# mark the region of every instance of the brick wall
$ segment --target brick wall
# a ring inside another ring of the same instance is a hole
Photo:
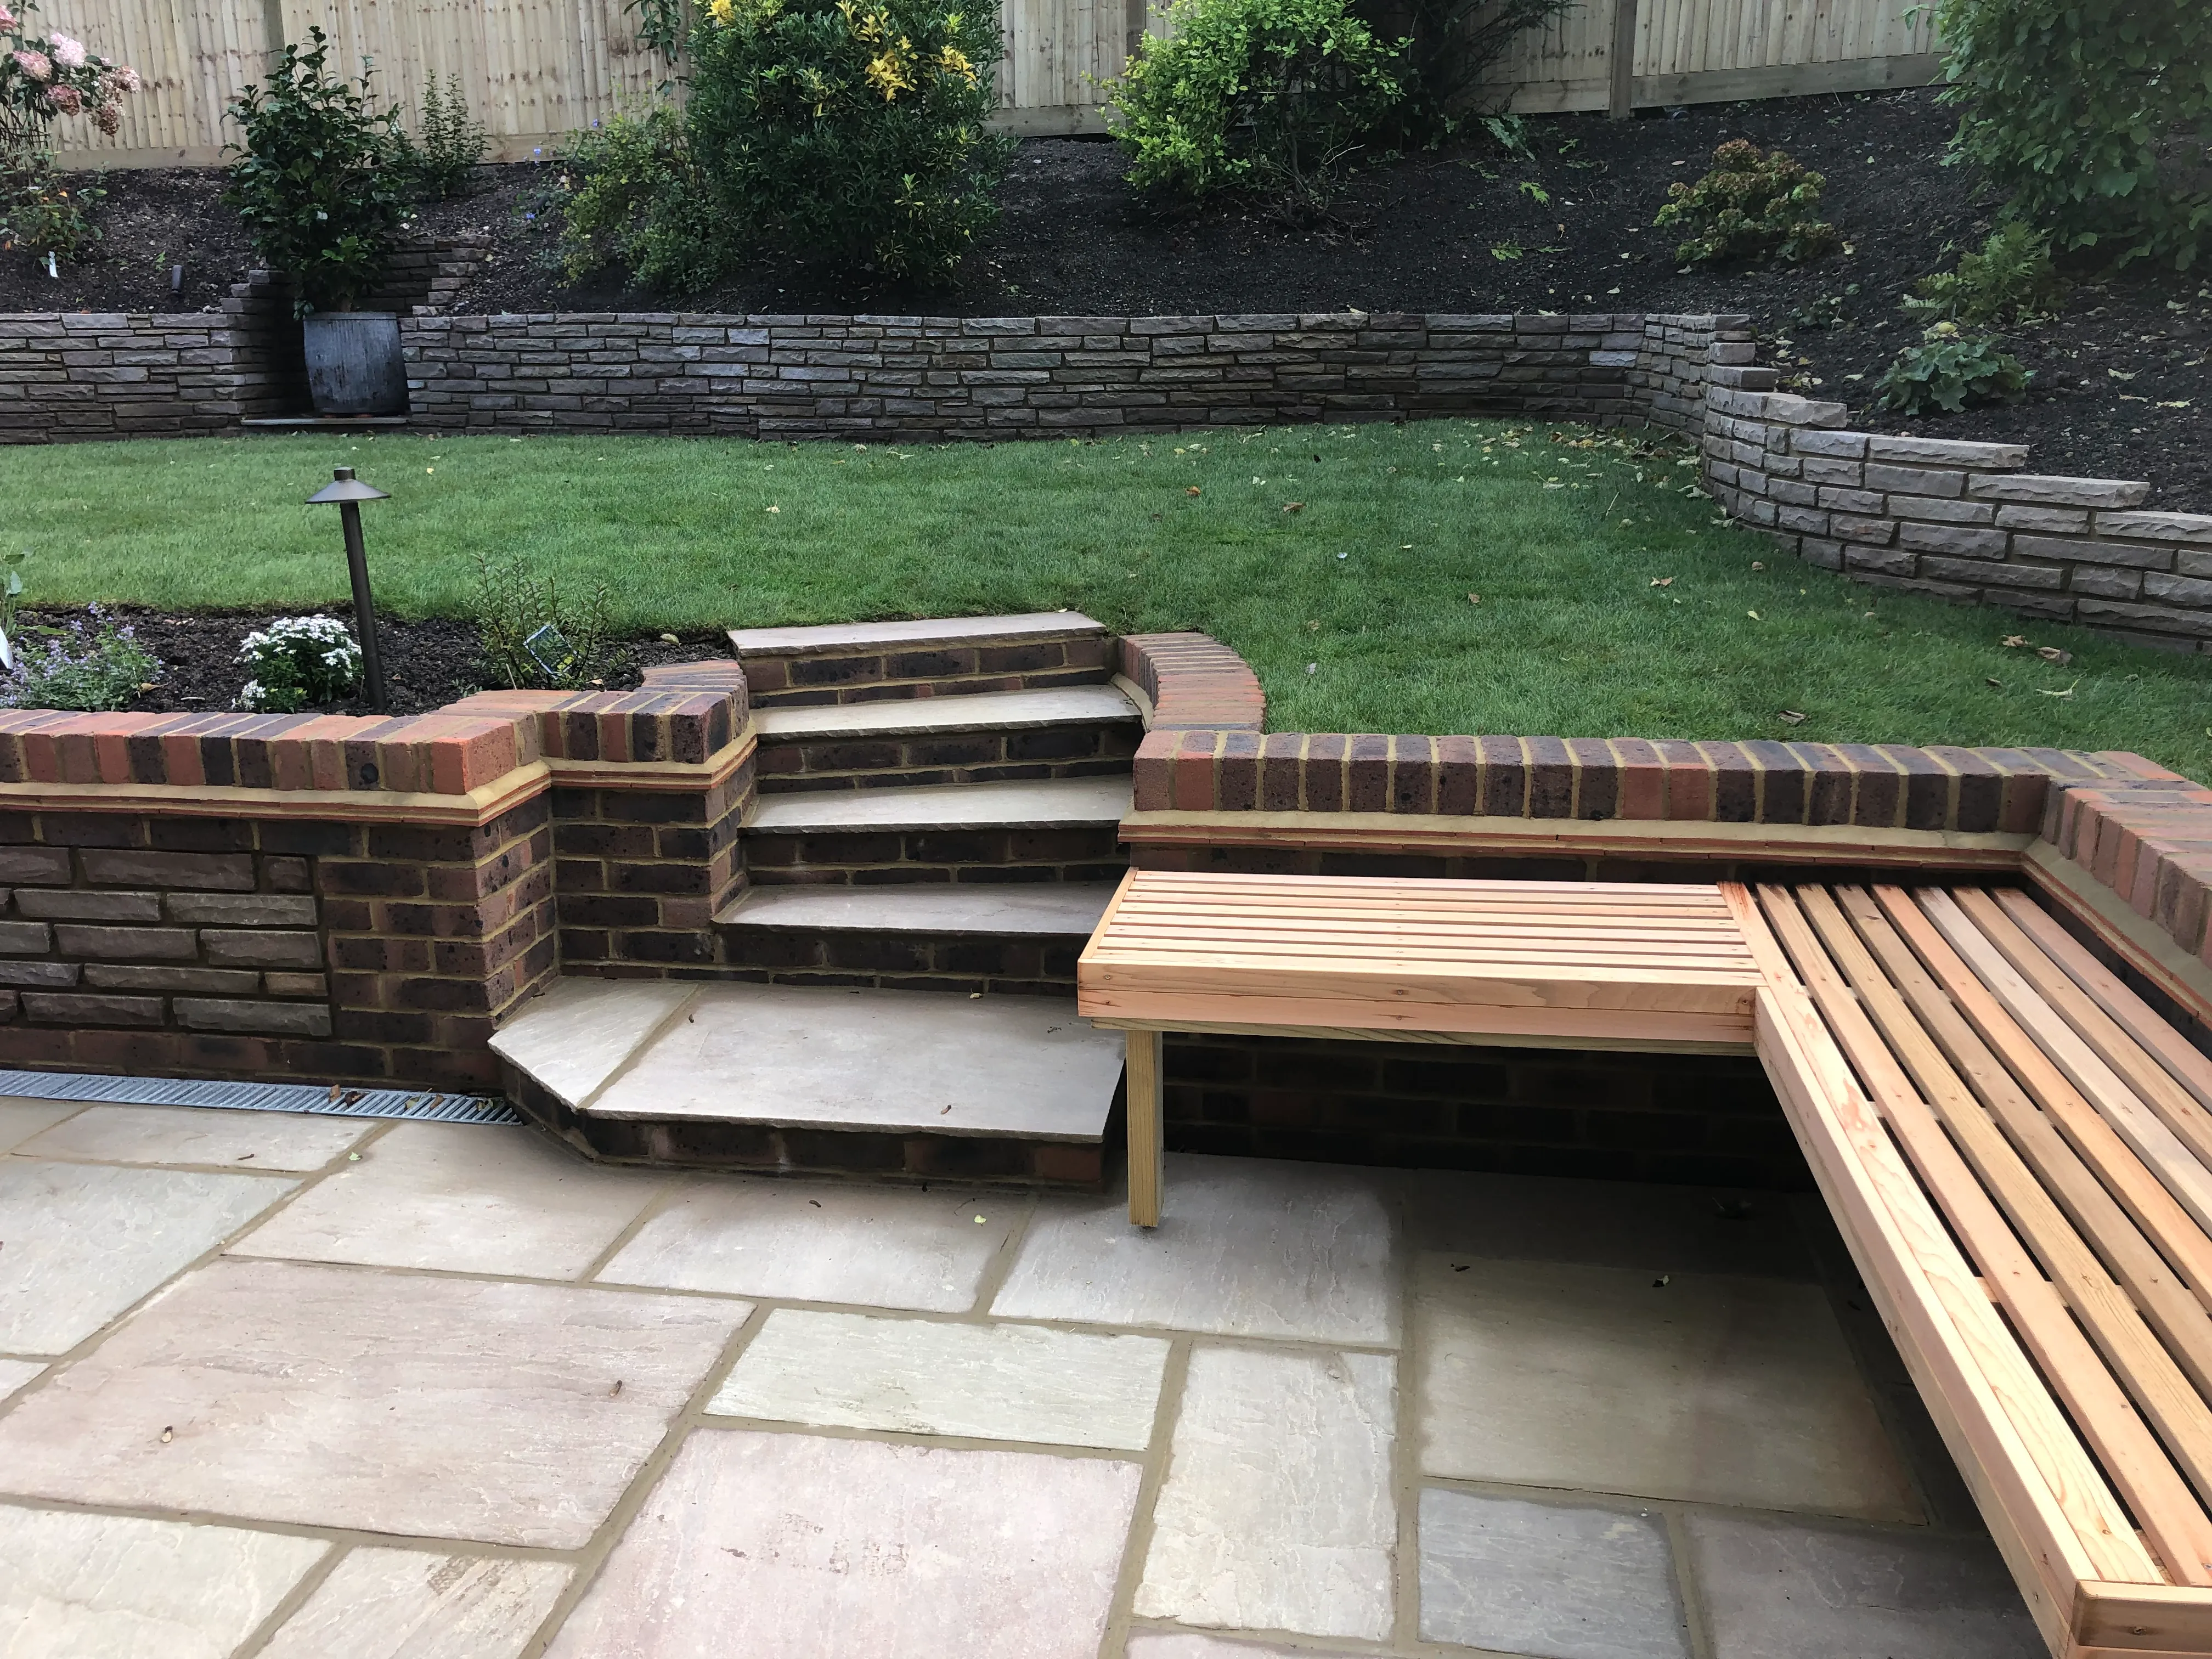
[[[1774,536],[1807,561],[1865,582],[2001,606],[2023,615],[2082,624],[2144,644],[2185,651],[2212,651],[2212,516],[2142,510],[2151,494],[2148,483],[2025,475],[2026,446],[1884,436],[1845,429],[1847,407],[1771,392],[1773,371],[1738,368],[1707,391],[1703,443],[1706,483],[1729,514]]]
[[[1443,1168],[1785,1190],[1811,1190],[1811,1177],[1761,1066],[1752,1057],[1621,1054],[1248,1036],[1170,1034],[1164,1044],[1166,1139],[1172,1150],[1415,1168]]]

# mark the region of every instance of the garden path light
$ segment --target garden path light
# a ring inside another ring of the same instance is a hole
[[[308,499],[308,504],[336,503],[339,507],[365,676],[373,709],[379,714],[388,712],[388,698],[378,644],[359,509],[362,501],[389,498],[389,494],[357,480],[352,467],[334,468],[333,482]]]

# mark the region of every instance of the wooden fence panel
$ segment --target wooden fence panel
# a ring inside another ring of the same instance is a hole
[[[622,0],[52,0],[42,17],[140,70],[147,88],[125,104],[121,130],[110,138],[76,121],[65,129],[68,165],[125,167],[213,163],[228,137],[222,110],[240,88],[259,75],[271,41],[303,39],[312,24],[332,37],[335,61],[350,72],[365,54],[375,63],[380,90],[418,116],[424,88],[457,76],[499,159],[520,159],[648,94],[670,74],[664,59],[639,44]],[[1486,103],[1528,113],[1607,107],[1619,5],[1635,7],[1634,103],[1650,106],[1925,84],[1938,76],[1932,24],[1913,0],[1587,0],[1515,43],[1484,95]],[[1022,133],[1102,131],[1103,90],[1140,34],[1164,33],[1164,11],[1151,0],[1005,0],[1004,53],[998,72],[1001,124]]]

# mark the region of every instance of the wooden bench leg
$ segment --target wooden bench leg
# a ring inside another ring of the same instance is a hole
[[[1162,1082],[1163,1034],[1157,1031],[1130,1030],[1127,1034],[1126,1095],[1127,1132],[1128,1215],[1133,1225],[1157,1227],[1161,1216],[1164,1144],[1164,1108]]]

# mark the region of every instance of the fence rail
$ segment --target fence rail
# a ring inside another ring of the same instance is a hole
[[[322,27],[349,70],[364,55],[374,60],[381,92],[418,113],[424,87],[457,76],[499,159],[517,160],[649,93],[671,73],[665,59],[638,43],[623,0],[49,0],[40,16],[142,72],[145,90],[125,102],[119,131],[105,138],[82,122],[70,124],[67,165],[118,167],[213,164],[228,137],[222,111],[239,88],[260,75],[271,47]],[[1573,11],[1516,43],[1487,91],[1492,102],[1528,112],[1674,104],[1924,84],[1937,77],[1932,25],[1913,0],[1583,0]],[[1005,0],[1005,50],[998,71],[1001,121],[1013,131],[1034,134],[1103,131],[1103,89],[1143,34],[1165,27],[1160,9],[1146,0]],[[1632,38],[1633,55],[1624,65],[1618,48]]]

